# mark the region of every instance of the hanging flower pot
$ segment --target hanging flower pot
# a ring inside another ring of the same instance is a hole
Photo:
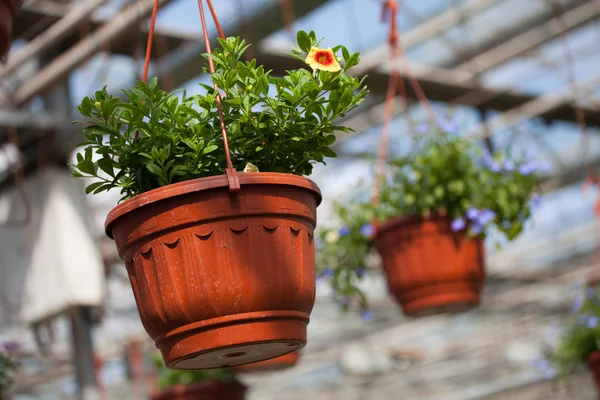
[[[292,367],[296,365],[298,361],[299,357],[299,351],[295,351],[286,355],[255,363],[240,365],[231,369],[235,372],[245,373],[258,372],[267,372],[284,370]]]
[[[12,35],[14,24],[14,20],[21,2],[21,0],[0,0],[0,58],[4,56],[10,47],[12,40]]]
[[[589,367],[593,375],[593,378],[597,388],[600,392],[600,351],[595,351],[588,356],[587,361]]]
[[[380,225],[377,229],[374,244],[381,255],[389,289],[401,306],[405,314],[410,316],[448,312],[458,312],[467,310],[479,304],[481,291],[485,279],[483,243],[481,239],[469,238],[462,232],[452,232],[449,219],[436,215],[429,218],[409,217],[395,218]]]
[[[359,105],[367,94],[361,80],[347,74],[347,69],[359,63],[359,56],[338,45],[346,63],[342,69],[334,50],[317,48],[317,34],[300,31],[293,55],[309,64],[304,68],[288,71],[283,78],[274,77],[255,61],[242,62],[247,43],[239,38],[221,38],[218,49],[211,51],[202,0],[198,4],[213,86],[202,85],[205,91],[191,96],[161,91],[155,78],[146,83],[147,62],[143,80],[135,88],[124,91],[128,99],[124,101],[102,90],[83,100],[78,110],[86,120],[84,150],[77,155],[77,164],[72,166],[74,175],[96,179],[85,189],[89,194],[120,187],[125,201],[110,212],[105,225],[107,235],[114,239],[120,256],[125,262],[143,326],[161,352],[167,368],[193,370],[228,367],[274,358],[301,349],[306,343],[306,328],[315,299],[315,269],[313,235],[316,223],[316,208],[322,199],[317,185],[302,176],[311,174],[314,163],[336,154],[328,147],[335,142],[334,131],[349,129],[333,125],[333,121]],[[279,92],[274,96],[269,87],[277,87]],[[151,25],[155,23],[156,4]]]
[[[244,400],[247,389],[241,382],[235,381],[207,381],[199,383],[192,383],[184,385],[178,385],[156,393],[151,396],[151,400]]]
[[[242,190],[236,193],[229,193],[227,176],[203,178],[184,182],[153,190],[135,197],[114,208],[107,217],[106,233],[115,240],[119,253],[126,265],[143,325],[162,353],[168,367],[180,369],[195,369],[233,366],[273,358],[302,348],[306,342],[306,328],[315,297],[313,232],[316,222],[316,208],[321,199],[318,187],[306,178],[289,174],[267,173],[245,173],[238,176]]]
[[[389,164],[376,180],[374,195],[370,201],[354,200],[336,204],[335,209],[340,225],[323,229],[318,235],[318,264],[322,277],[329,280],[339,303],[347,309],[359,305],[367,319],[371,317],[366,296],[361,291],[359,282],[367,272],[367,256],[374,246],[381,256],[390,291],[407,315],[416,316],[449,312],[462,312],[478,305],[485,278],[483,242],[490,229],[503,236],[505,243],[515,239],[521,232],[535,204],[534,190],[541,176],[539,165],[527,156],[510,159],[500,154],[493,155],[480,148],[477,142],[456,134],[458,128],[455,120],[441,120],[440,125],[417,137],[410,155],[390,160]],[[354,195],[355,200],[365,196]]]

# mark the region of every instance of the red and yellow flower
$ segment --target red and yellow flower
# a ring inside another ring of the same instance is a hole
[[[338,62],[334,53],[331,48],[325,49],[318,48],[316,47],[312,47],[310,52],[307,57],[305,61],[313,70],[320,70],[332,72],[336,72],[342,69]]]

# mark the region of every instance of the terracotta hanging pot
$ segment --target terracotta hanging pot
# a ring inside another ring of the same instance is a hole
[[[593,378],[597,388],[600,392],[600,351],[595,351],[589,355],[587,359],[587,362],[590,369],[593,374]]]
[[[312,181],[296,175],[273,173],[243,173],[238,175],[242,190],[234,193],[228,190],[228,181],[226,175],[197,179],[167,186],[141,194],[115,207],[109,214],[105,225],[108,236],[114,239],[121,258],[125,261],[143,326],[161,352],[167,367],[174,369],[198,369],[227,367],[260,361],[284,355],[302,348],[306,343],[306,328],[315,298],[315,274],[313,232],[316,224],[316,208],[321,200],[320,190]]]
[[[238,381],[225,382],[215,381],[206,381],[208,382],[194,383],[186,385],[181,385],[156,393],[151,396],[151,400],[244,400],[247,389],[248,388]]]
[[[292,367],[297,364],[299,357],[299,352],[293,352],[286,355],[255,363],[240,365],[231,369],[235,372],[245,373],[260,372],[268,372],[284,370]]]
[[[482,240],[469,238],[464,233],[451,231],[449,220],[439,215],[434,215],[428,218],[418,217],[402,217],[393,219],[378,226],[374,241],[375,246],[381,255],[388,282],[389,289],[401,306],[405,315],[416,316],[447,312],[461,312],[477,306],[480,300],[480,292],[485,281],[484,260],[484,249]]]
[[[12,35],[16,14],[21,3],[21,0],[0,0],[0,58],[4,56],[10,47],[12,40]]]

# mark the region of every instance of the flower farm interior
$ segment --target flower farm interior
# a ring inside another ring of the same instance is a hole
[[[0,185],[0,399],[124,399],[375,400],[382,399],[455,400],[599,399],[600,393],[600,296],[595,286],[600,273],[600,0],[587,0],[83,0],[0,0]],[[151,78],[166,92],[183,88],[194,101],[177,116],[153,102],[161,95]],[[242,56],[233,40],[221,51],[214,15],[226,37],[240,37],[253,45]],[[170,163],[189,158],[189,151],[199,151],[201,160],[169,170]],[[214,60],[221,96],[215,96],[207,59]],[[320,198],[309,180],[282,173],[307,176],[323,194],[315,229],[313,211]],[[172,185],[184,194],[161,194],[159,187]],[[162,153],[187,147],[166,164]],[[447,268],[474,268],[465,279]],[[194,130],[207,140],[177,138]],[[412,264],[416,290],[406,290]],[[225,147],[219,120],[229,135],[229,150]],[[228,75],[241,80],[229,88]],[[186,178],[206,182],[186,186]],[[243,275],[261,269],[258,278]],[[223,367],[198,372],[200,366]],[[174,237],[179,229],[193,234]],[[140,209],[158,214],[146,217]]]

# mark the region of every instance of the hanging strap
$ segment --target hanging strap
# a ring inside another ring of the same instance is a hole
[[[437,123],[430,104],[419,83],[413,75],[400,42],[401,35],[397,27],[397,18],[399,7],[397,0],[386,0],[383,5],[382,14],[382,21],[384,21],[388,15],[390,19],[390,27],[387,40],[390,48],[391,63],[392,67],[387,89],[386,99],[382,129],[382,133],[378,151],[375,178],[375,184],[374,193],[371,202],[375,207],[379,202],[381,189],[389,142],[389,136],[390,126],[393,116],[393,108],[396,95],[399,92],[405,101],[404,114],[410,120],[407,94],[403,79],[400,73],[398,65],[396,61],[400,58],[414,92],[421,105],[427,112],[433,124]]]
[[[213,85],[216,95],[216,100],[220,123],[220,127],[222,135],[227,166],[225,170],[228,181],[228,187],[231,192],[235,192],[241,190],[236,170],[234,169],[231,161],[230,152],[228,144],[227,133],[224,120],[221,97],[217,86],[213,81]],[[143,82],[147,81],[154,31],[159,4],[159,0],[155,0],[154,3],[150,26],[144,67]],[[206,50],[207,53],[212,54],[204,10],[202,0],[197,0]],[[224,34],[211,1],[212,0],[206,0],[220,37],[225,40]],[[215,72],[213,60],[209,56],[208,62],[211,75]],[[135,134],[135,139],[138,138],[139,133],[137,130]]]

